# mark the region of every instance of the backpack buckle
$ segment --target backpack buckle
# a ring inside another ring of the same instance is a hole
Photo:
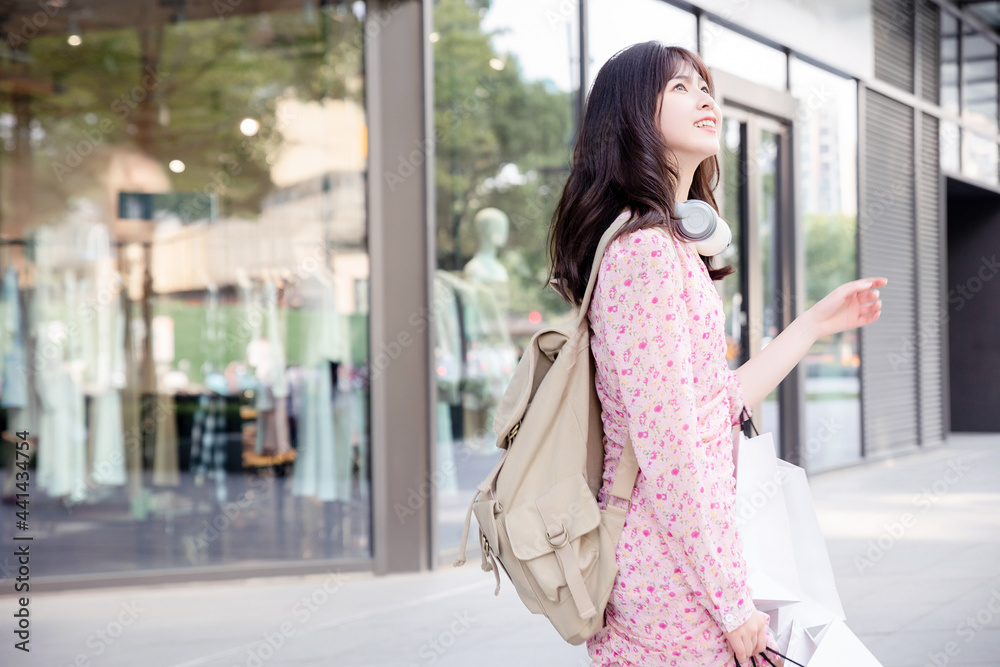
[[[507,436],[507,442],[509,448],[518,431],[520,423],[520,421],[514,425],[510,431]]]
[[[554,549],[558,549],[564,546],[568,543],[568,534],[563,523],[559,525],[559,532],[552,536],[547,528],[545,535],[548,542]],[[557,545],[553,540],[561,537],[561,539]]]

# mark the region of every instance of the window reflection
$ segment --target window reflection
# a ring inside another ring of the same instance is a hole
[[[366,155],[362,57],[364,3],[273,12],[233,4],[223,18],[206,2],[176,9],[139,5],[94,1],[77,40],[43,27],[16,45],[17,57],[4,60],[5,74],[20,81],[0,103],[2,236],[26,244],[4,249],[5,287],[1,312],[19,311],[17,330],[28,378],[19,386],[6,374],[0,399],[4,431],[25,429],[36,436],[37,485],[32,494],[35,539],[46,542],[34,561],[40,575],[55,575],[267,561],[367,557],[370,553],[367,395],[367,254],[364,186]],[[12,35],[25,17],[17,11],[5,16],[5,34]]]
[[[962,152],[961,159],[962,173],[967,177],[992,184],[998,184],[998,148],[996,142],[988,138],[967,130],[962,131]]]
[[[809,308],[838,286],[856,278],[857,255],[856,236],[857,229],[856,170],[857,140],[857,89],[854,81],[842,78],[793,58],[790,65],[792,94],[799,99],[798,128],[798,159],[800,167],[800,213],[804,236],[807,302],[803,308]],[[800,449],[804,467],[814,470],[856,460],[861,456],[860,394],[858,376],[860,360],[857,329],[825,337],[815,343],[805,357],[806,379],[805,441]],[[831,435],[830,424],[836,425],[836,431]]]
[[[950,171],[958,174],[960,170],[960,133],[959,126],[955,123],[943,120],[939,122],[940,134],[939,138],[940,152],[940,166],[943,171]]]
[[[437,254],[434,300],[436,318],[434,364],[437,381],[436,471],[438,551],[456,550],[467,506],[476,486],[492,468],[499,454],[492,426],[496,408],[524,348],[536,330],[570,316],[569,306],[546,284],[548,269],[547,237],[549,222],[569,171],[577,95],[579,21],[575,4],[556,0],[496,0],[483,12],[463,0],[442,0],[435,4],[434,29],[436,159],[435,163]]]
[[[985,36],[975,31],[971,25],[963,24],[962,39],[962,106],[963,118],[969,121],[981,124],[986,128],[994,129],[997,121],[997,45]]]
[[[956,114],[959,112],[958,74],[959,70],[958,55],[959,21],[947,11],[942,10],[940,14],[941,18],[941,36],[940,59],[941,74],[940,81],[941,89],[940,102],[943,109]]]
[[[708,66],[720,69],[754,82],[776,89],[785,90],[787,86],[787,57],[784,53],[743,35],[708,20],[702,20],[702,56]]]

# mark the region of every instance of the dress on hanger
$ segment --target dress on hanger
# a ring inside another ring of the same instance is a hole
[[[198,408],[195,413],[191,437],[191,467],[198,482],[206,477],[215,482],[216,498],[220,504],[226,502],[229,493],[226,479],[227,439],[225,417],[226,400],[220,393],[213,392],[199,396]],[[205,321],[202,331],[202,343],[208,351],[210,371],[216,371],[220,362],[219,342],[221,337],[220,314],[217,288],[212,284],[208,290],[208,296],[205,311]]]
[[[42,286],[38,301],[38,344],[36,348],[36,369],[40,370],[36,386],[40,408],[38,431],[38,486],[54,497],[66,497],[73,502],[82,501],[86,495],[86,458],[85,401],[82,391],[81,360],[76,358],[78,343],[67,334],[78,327],[76,316],[76,284],[74,276],[69,272],[65,272],[61,294],[57,299],[55,286],[49,283]]]
[[[88,364],[91,394],[90,421],[88,448],[91,454],[91,480],[97,484],[118,486],[126,484],[126,459],[121,388],[125,386],[125,323],[118,291],[112,288],[114,273],[109,264],[99,265],[93,292],[96,314],[90,326],[82,327],[91,337]],[[110,298],[102,298],[102,294],[110,293]]]
[[[351,445],[340,428],[335,429],[335,420],[346,418],[344,410],[339,405],[335,412],[334,390],[330,369],[330,361],[340,362],[346,359],[344,352],[347,337],[344,320],[337,311],[333,280],[321,269],[309,275],[301,284],[303,337],[302,362],[304,371],[297,423],[298,454],[294,470],[293,495],[314,497],[320,500],[349,502],[352,497],[352,484]]]
[[[22,317],[19,294],[17,271],[12,266],[5,273],[0,294],[0,343],[3,347],[0,393],[0,407],[22,409],[28,407],[28,385],[25,342],[25,323]]]
[[[266,281],[263,286],[266,311],[267,337],[250,346],[255,358],[249,363],[256,367],[255,374],[259,383],[255,405],[257,411],[255,449],[255,454],[283,455],[291,450],[288,421],[287,400],[289,390],[285,376],[285,350],[280,333],[277,291],[273,281]]]

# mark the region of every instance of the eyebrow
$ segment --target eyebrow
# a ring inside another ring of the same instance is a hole
[[[669,81],[679,80],[689,82],[695,80],[693,75],[682,76],[678,75],[679,76],[672,77]],[[706,83],[707,86],[707,81],[703,77],[699,76],[698,77],[699,80]]]

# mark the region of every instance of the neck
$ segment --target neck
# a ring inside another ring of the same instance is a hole
[[[675,202],[683,202],[689,200],[689,193],[691,184],[696,167],[691,167],[686,164],[681,164],[675,191]]]

